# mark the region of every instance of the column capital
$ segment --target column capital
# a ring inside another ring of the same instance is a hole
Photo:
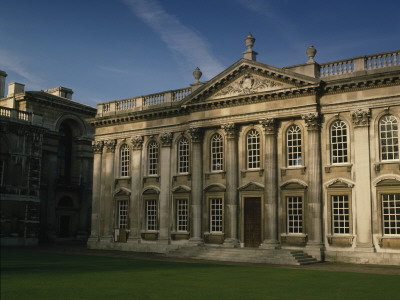
[[[96,141],[92,141],[92,146],[94,154],[95,153],[102,153],[103,148],[104,144],[104,142],[103,141],[95,140]]]
[[[203,137],[203,133],[204,133],[202,128],[190,128],[186,131],[188,135],[189,133],[190,139],[191,137],[192,142],[196,142],[197,143],[201,142]]]
[[[162,147],[170,147],[173,137],[173,133],[169,132],[164,132],[159,135],[161,142]]]
[[[222,124],[221,127],[225,132],[228,139],[232,139],[236,137],[237,133],[237,129],[235,124],[233,123],[225,123],[227,124]]]
[[[116,140],[114,139],[109,139],[111,140],[106,140],[104,143],[104,144],[106,147],[106,151],[109,152],[115,152],[116,144]]]
[[[131,142],[133,150],[140,150],[142,149],[143,141],[143,136],[135,136],[131,137]]]
[[[314,130],[319,130],[319,129],[321,126],[321,117],[319,113],[317,112],[309,112],[311,113],[301,115],[301,116],[304,121],[306,125],[305,125],[308,129],[309,131]]]
[[[355,111],[353,111],[350,113],[352,118],[353,123],[355,127],[360,127],[367,126],[369,125],[370,111],[369,109],[358,109]]]
[[[259,121],[259,122],[262,126],[264,130],[266,136],[267,135],[272,135],[276,134],[277,124],[276,119],[272,118],[266,118],[264,119]]]

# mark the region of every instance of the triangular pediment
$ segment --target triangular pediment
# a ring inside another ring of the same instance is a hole
[[[186,97],[183,105],[188,106],[195,104],[219,101],[222,99],[229,99],[237,97],[245,97],[251,95],[259,95],[271,93],[279,93],[288,91],[293,92],[301,89],[319,85],[319,80],[315,78],[296,73],[287,69],[279,68],[253,61],[241,59],[230,67],[199,87],[190,95]]]
[[[264,185],[261,184],[256,182],[248,182],[248,183],[237,189],[240,191],[263,191],[264,189]]]
[[[282,89],[296,87],[284,82],[272,79],[269,77],[267,77],[248,72],[236,79],[232,82],[218,91],[213,94],[208,100],[213,100],[231,97],[246,95],[254,94]]]

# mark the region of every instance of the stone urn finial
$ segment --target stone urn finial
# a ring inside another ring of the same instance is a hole
[[[197,67],[193,73],[193,75],[195,79],[194,85],[195,84],[199,83],[199,81],[200,77],[201,79],[202,73],[198,67]]]
[[[306,54],[309,58],[309,59],[308,63],[312,62],[316,62],[314,60],[315,54],[316,56],[317,50],[313,47],[315,46],[311,45],[307,48],[306,53]]]
[[[250,32],[249,32],[248,36],[245,38],[245,42],[248,49],[249,50],[251,51],[255,41],[255,39]]]

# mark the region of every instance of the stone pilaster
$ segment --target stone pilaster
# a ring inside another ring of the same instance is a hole
[[[142,187],[142,170],[141,166],[142,156],[143,136],[135,136],[131,138],[132,149],[131,168],[130,172],[131,176],[131,196],[129,210],[129,228],[130,226],[129,242],[140,242],[140,213],[141,209],[140,202],[141,196],[140,192]]]
[[[191,179],[192,184],[191,197],[191,236],[190,241],[199,244],[203,243],[202,234],[201,227],[202,229],[202,210],[203,188],[203,172],[202,149],[202,144],[203,132],[201,128],[191,128],[187,131],[191,138],[192,152],[191,159],[192,157],[192,168],[191,172],[192,174]]]
[[[261,246],[263,248],[279,248],[278,229],[278,180],[277,157],[277,153],[276,120],[271,118],[268,118],[260,121],[260,123],[263,126],[265,135],[265,146],[264,181],[265,185],[264,196],[264,240]]]
[[[114,163],[115,157],[116,139],[105,140],[104,144],[106,151],[102,156],[102,163],[101,186],[101,212],[102,210],[101,219],[101,224],[102,232],[101,237],[106,241],[112,241],[114,222],[113,214],[114,212],[113,197],[114,187]]]
[[[226,152],[226,188],[225,211],[225,232],[226,238],[224,244],[235,247],[239,245],[238,236],[238,157],[237,134],[237,129],[234,123],[228,123],[221,126],[225,131],[227,139]]]
[[[159,135],[161,143],[160,163],[160,186],[159,205],[160,213],[159,236],[158,241],[159,243],[168,244],[170,241],[170,226],[169,221],[170,211],[171,179],[171,144],[173,137],[173,133],[163,133]]]
[[[368,109],[358,109],[358,110],[351,112],[352,119],[354,126],[354,155],[355,153],[354,169],[356,182],[355,187],[355,191],[356,199],[352,200],[355,201],[356,213],[354,214],[356,217],[356,250],[363,251],[373,251],[371,220],[371,194],[370,157],[369,124],[370,113]]]
[[[323,237],[322,226],[323,222],[322,217],[322,189],[321,156],[320,133],[320,125],[321,119],[318,112],[302,115],[302,117],[308,132],[308,160],[307,165],[308,183],[309,185],[307,199],[305,199],[305,222],[307,230],[308,238],[307,246],[312,247],[316,246],[321,248],[323,245]]]
[[[101,199],[101,181],[102,159],[102,154],[104,145],[103,141],[93,141],[92,146],[94,154],[93,167],[93,179],[92,202],[92,206],[91,229],[91,234],[89,239],[94,242],[100,240],[100,231]]]

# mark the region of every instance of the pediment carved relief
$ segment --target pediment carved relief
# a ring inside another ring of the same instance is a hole
[[[264,77],[253,74],[247,73],[219,91],[209,99],[219,99],[229,97],[245,95],[275,90],[291,87],[291,86],[285,83],[273,80],[269,78]]]

